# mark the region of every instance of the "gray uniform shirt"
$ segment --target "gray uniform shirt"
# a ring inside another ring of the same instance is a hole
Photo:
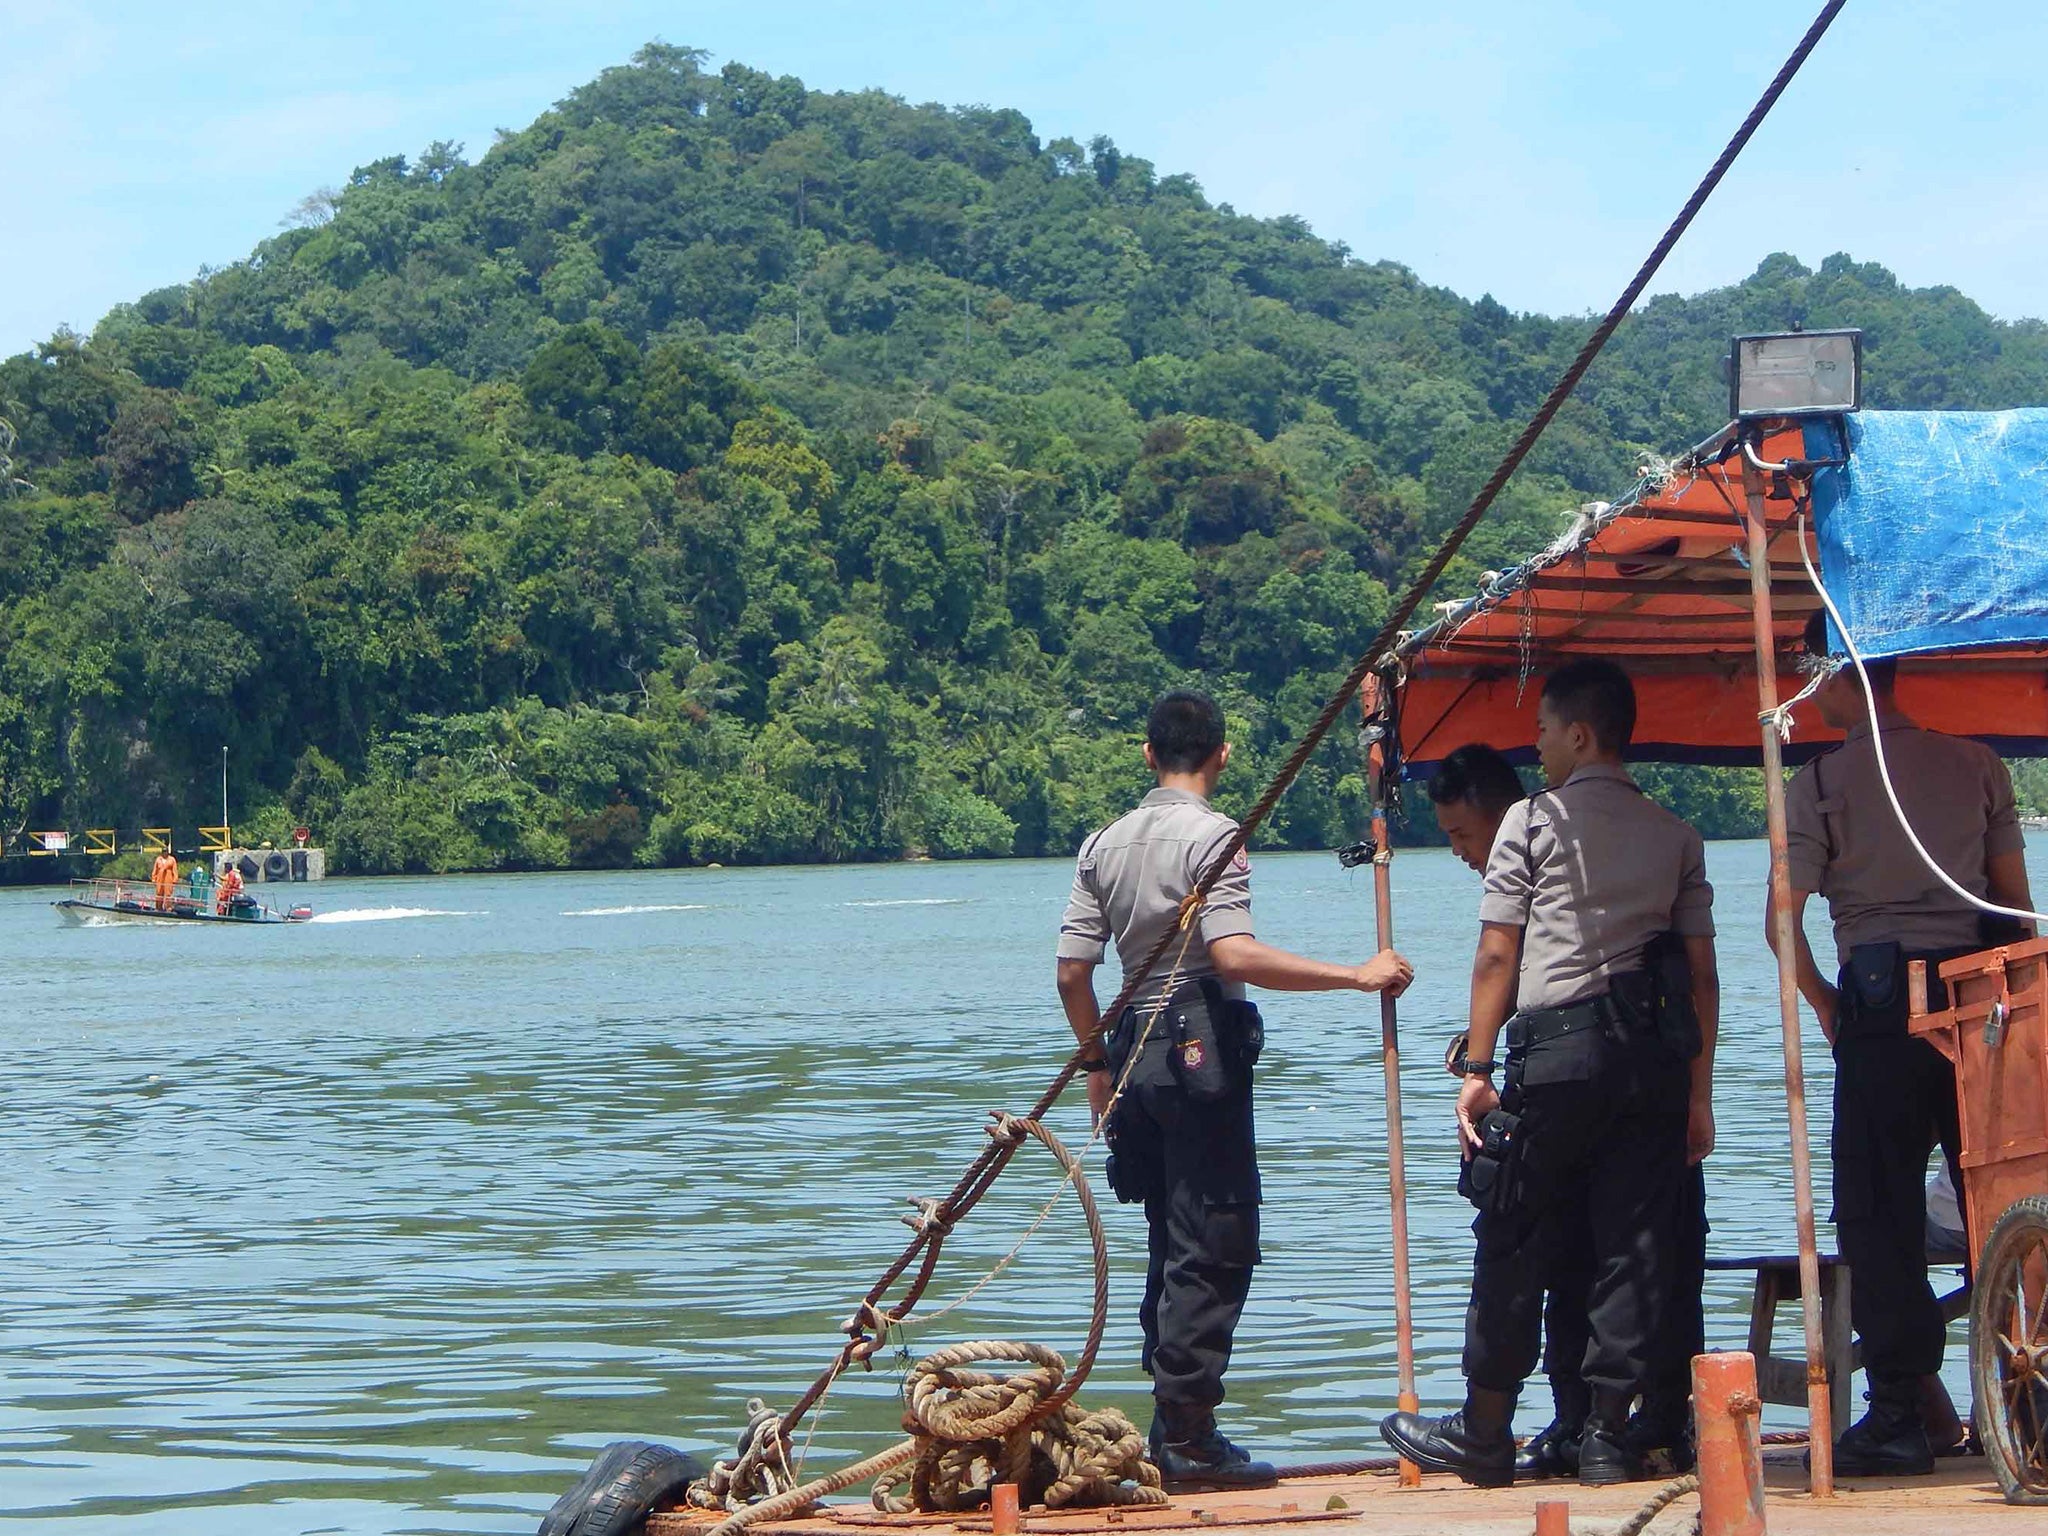
[[[1059,958],[1099,962],[1112,936],[1127,978],[1162,935],[1178,925],[1181,903],[1236,829],[1236,822],[1210,808],[1205,798],[1187,791],[1159,788],[1148,794],[1138,807],[1088,838],[1079,849],[1072,893],[1062,922],[1057,952]],[[1184,980],[1215,976],[1207,945],[1223,936],[1252,933],[1248,860],[1241,851],[1215,884],[1200,911],[1180,969]],[[1156,996],[1180,948],[1177,938],[1133,997],[1137,1002]],[[1242,996],[1242,986],[1224,983],[1227,995]]]
[[[1840,961],[1859,943],[1898,942],[1909,952],[1974,947],[1978,942],[1978,911],[1939,883],[1908,843],[1879,778],[1868,720],[1850,730],[1843,745],[1806,765],[1788,786],[1786,807],[1790,877],[1795,890],[1819,893],[1828,899]],[[1982,897],[1988,890],[1988,858],[2024,848],[2008,769],[1995,753],[1979,743],[1920,729],[1900,714],[1880,714],[1891,779],[1915,832],[1938,863],[1965,888]]]
[[[1610,977],[1641,969],[1643,947],[1659,932],[1712,936],[1712,889],[1705,876],[1703,840],[1693,827],[1648,799],[1619,766],[1596,764],[1577,769],[1562,785],[1515,804],[1502,821],[1489,858],[1480,908],[1481,921],[1524,928],[1516,1001],[1520,1009],[1559,1007],[1604,993]]]

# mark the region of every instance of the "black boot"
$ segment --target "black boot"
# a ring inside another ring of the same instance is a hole
[[[1451,1472],[1477,1487],[1502,1487],[1514,1483],[1517,1454],[1511,1428],[1517,1394],[1469,1386],[1463,1410],[1437,1419],[1400,1411],[1385,1418],[1381,1425],[1382,1437],[1403,1456],[1426,1470]]]
[[[1594,1393],[1592,1410],[1580,1442],[1578,1475],[1581,1485],[1596,1486],[1642,1480],[1645,1475],[1643,1463],[1628,1433],[1630,1395],[1602,1388]]]
[[[1646,1476],[1667,1478],[1691,1473],[1698,1459],[1689,1396],[1671,1400],[1658,1390],[1645,1393],[1641,1409],[1628,1424],[1626,1441],[1642,1459]]]
[[[1872,1378],[1869,1396],[1870,1408],[1861,1420],[1842,1433],[1835,1445],[1834,1471],[1841,1476],[1858,1477],[1927,1475],[1934,1470],[1934,1456],[1920,1416],[1919,1384],[1915,1378]]]
[[[1221,1434],[1210,1409],[1157,1401],[1148,1439],[1148,1456],[1160,1472],[1163,1486],[1170,1492],[1267,1487],[1278,1482],[1278,1473],[1271,1464],[1256,1460]]]
[[[1522,1446],[1515,1460],[1517,1477],[1540,1478],[1575,1477],[1578,1467],[1579,1443],[1590,1408],[1590,1393],[1581,1381],[1574,1378],[1553,1378],[1552,1385],[1555,1413],[1552,1422]]]

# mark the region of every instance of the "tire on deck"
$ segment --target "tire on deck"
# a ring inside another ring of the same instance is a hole
[[[640,1441],[620,1441],[604,1447],[580,1481],[557,1500],[540,1524],[538,1536],[630,1536],[644,1529],[647,1516],[657,1508],[676,1502],[689,1482],[705,1475],[705,1468],[694,1458],[669,1446]]]

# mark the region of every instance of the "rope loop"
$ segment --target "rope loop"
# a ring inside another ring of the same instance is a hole
[[[706,1478],[692,1483],[686,1491],[686,1502],[695,1507],[733,1513],[759,1505],[766,1500],[787,1497],[797,1485],[789,1460],[789,1443],[781,1428],[781,1416],[757,1397],[746,1402],[747,1424],[738,1439],[735,1458],[717,1461]]]
[[[893,1513],[957,1511],[985,1507],[994,1482],[1016,1482],[1022,1502],[1053,1507],[1165,1503],[1159,1472],[1146,1459],[1146,1443],[1133,1423],[1119,1411],[1076,1407],[1060,1393],[1067,1369],[1059,1353],[1028,1342],[981,1340],[950,1346],[925,1357],[911,1372],[907,1385],[904,1424],[914,1448],[914,1461],[878,1477],[870,1497],[876,1509]],[[991,1362],[1015,1363],[1025,1368],[1001,1375],[973,1368]]]
[[[1029,1423],[1066,1378],[1065,1359],[1049,1348],[1025,1342],[982,1340],[947,1346],[925,1357],[911,1372],[906,1387],[906,1430],[948,1442],[969,1442],[1001,1437]],[[1005,1376],[963,1368],[972,1364],[994,1361],[1019,1362],[1029,1367]]]

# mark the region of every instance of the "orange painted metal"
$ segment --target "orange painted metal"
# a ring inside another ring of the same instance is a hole
[[[1692,1361],[1694,1410],[1698,1436],[1699,1536],[1762,1536],[1766,1530],[1764,1478],[1755,1356],[1745,1351],[1696,1355]]]
[[[991,1536],[1017,1536],[1020,1527],[1019,1486],[1012,1482],[999,1482],[992,1485],[990,1492]]]
[[[1992,1226],[2018,1198],[2048,1193],[2048,939],[2032,939],[1943,961],[1938,973],[1949,989],[1950,1007],[1930,1013],[1924,962],[1913,962],[1909,984],[1911,1032],[1926,1038],[1955,1065],[1961,1140],[1962,1193],[1971,1255],[1980,1255]]]
[[[1535,1536],[1572,1536],[1568,1502],[1563,1500],[1539,1500],[1534,1506],[1535,1526]]]
[[[1636,757],[1653,760],[1663,755],[1756,763],[1756,724],[1743,683],[1755,669],[1745,506],[1750,488],[1731,462],[1684,465],[1594,532],[1582,547],[1557,557],[1484,612],[1459,614],[1404,641],[1403,756],[1412,764],[1430,763],[1465,741],[1485,741],[1506,751],[1530,746],[1534,703],[1528,680],[1575,655],[1604,655],[1627,666],[1637,686]],[[1996,647],[1905,659],[1898,682],[1899,703],[1919,724],[1955,735],[2048,733],[2048,653],[2037,647]],[[1793,644],[1818,603],[1800,563],[1791,486],[1766,479],[1768,571],[1785,579],[1767,584],[1771,646],[1764,654],[1781,696],[1796,694],[1804,680],[1777,671],[1775,657]],[[1766,461],[1804,458],[1803,433],[1794,427],[1770,432],[1757,450]],[[1801,746],[1839,739],[1809,712],[1800,719]]]

